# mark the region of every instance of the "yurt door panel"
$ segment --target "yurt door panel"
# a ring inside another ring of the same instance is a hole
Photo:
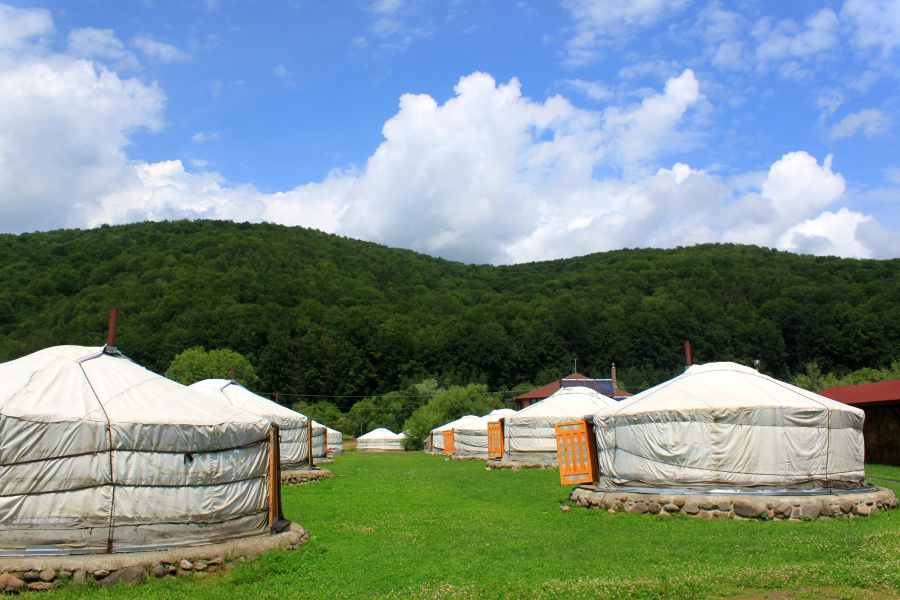
[[[444,454],[450,455],[454,454],[455,450],[454,434],[452,430],[447,431],[443,431],[444,445]]]
[[[502,458],[504,448],[503,447],[503,430],[501,422],[488,422],[488,457],[491,459],[498,459]]]
[[[578,421],[555,424],[561,484],[566,485],[574,485],[598,481],[599,474],[595,440],[594,440],[592,428],[588,421]]]

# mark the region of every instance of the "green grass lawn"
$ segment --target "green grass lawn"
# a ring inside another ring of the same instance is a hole
[[[557,470],[486,471],[482,462],[457,462],[421,453],[369,454],[350,452],[329,466],[338,477],[312,484],[283,488],[284,515],[311,530],[311,541],[294,552],[275,551],[217,575],[193,575],[132,588],[106,589],[72,584],[59,590],[54,597],[167,599],[286,598],[591,598],[894,598],[900,590],[900,511],[849,521],[809,522],[707,521],[678,516],[667,519],[576,508],[563,513],[569,489],[560,486]],[[882,466],[881,477],[900,480],[900,468]],[[900,486],[884,484],[898,493]]]

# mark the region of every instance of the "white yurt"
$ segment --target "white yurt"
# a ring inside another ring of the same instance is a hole
[[[552,464],[558,464],[558,460],[555,425],[559,423],[581,420],[595,413],[600,409],[617,405],[617,401],[587,387],[564,387],[545,399],[522,409],[515,414],[504,419],[503,427],[504,447],[503,459],[509,461],[530,462]]]
[[[327,456],[327,427],[315,421],[312,421],[312,447],[313,459],[326,458]]]
[[[379,428],[357,438],[356,443],[356,451],[404,451],[403,440],[407,437],[402,433],[394,433],[387,429],[383,428]]]
[[[434,454],[444,454],[445,450],[444,439],[444,431],[452,431],[455,426],[464,424],[465,422],[479,419],[479,417],[475,415],[465,415],[465,416],[446,424],[431,431],[430,439],[431,447],[430,452]]]
[[[307,468],[309,464],[309,426],[307,417],[295,411],[253,393],[236,381],[223,379],[209,379],[192,384],[189,388],[221,402],[227,403],[267,420],[275,422],[279,427],[281,468],[285,470]]]
[[[600,475],[600,488],[715,491],[748,493],[754,491],[856,489],[866,487],[863,457],[863,411],[785,383],[738,364],[725,362],[691,366],[681,375],[594,415]]]
[[[327,427],[327,453],[332,455],[339,454],[343,454],[343,434],[339,431]]]
[[[0,456],[0,555],[73,554],[137,551],[213,543],[268,533],[268,504],[269,422],[238,407],[219,402],[139,366],[114,349],[58,345],[0,365]]]
[[[497,421],[517,413],[513,409],[495,409],[489,414],[474,420],[466,421],[453,427],[455,451],[453,456],[460,457],[474,457],[488,459],[488,423]]]

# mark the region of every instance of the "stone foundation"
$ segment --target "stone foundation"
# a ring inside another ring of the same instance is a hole
[[[451,458],[456,461],[485,461],[488,459],[483,456],[474,456],[470,455],[462,456],[452,455]]]
[[[271,548],[278,547],[291,550],[305,543],[310,534],[298,524],[282,521],[276,534],[231,541],[223,543],[147,552],[54,556],[16,557],[0,557],[0,592],[13,592],[33,590],[49,590],[66,581],[87,582],[108,587],[120,582],[130,585],[136,585],[151,577],[163,578],[198,572],[213,573],[253,558]]]
[[[797,521],[814,520],[849,519],[871,515],[881,511],[897,508],[900,503],[893,492],[884,488],[869,492],[800,496],[770,496],[730,494],[641,494],[622,491],[610,492],[593,491],[593,486],[579,486],[572,490],[569,499],[582,507],[605,510],[611,513],[624,512],[662,516],[681,514],[694,517],[745,520],[751,519]]]
[[[322,464],[327,464],[334,463],[335,461],[333,457],[334,456],[328,455],[327,457],[323,458],[316,458],[314,459],[314,463],[315,465]]]
[[[522,468],[553,469],[557,469],[558,465],[554,463],[531,462],[515,461],[493,460],[489,460],[487,464],[489,468],[501,470],[503,469],[518,470]]]
[[[282,485],[298,485],[318,481],[325,478],[333,477],[334,475],[329,469],[317,469],[281,471],[281,479]]]

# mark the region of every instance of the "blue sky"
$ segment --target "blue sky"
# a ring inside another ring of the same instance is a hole
[[[706,242],[751,243],[805,253],[881,258],[900,257],[900,162],[897,141],[900,0],[807,1],[581,0],[538,2],[375,0],[356,2],[211,0],[96,2],[36,1],[0,5],[0,177],[0,233],[178,218],[220,218],[302,225],[467,262],[509,263],[565,257],[624,247],[669,247]]]

